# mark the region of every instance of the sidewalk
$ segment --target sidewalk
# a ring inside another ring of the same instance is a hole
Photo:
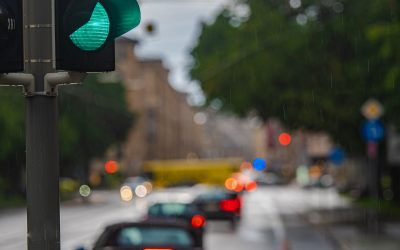
[[[340,250],[400,250],[400,221],[382,221],[382,231],[379,233],[370,233],[366,222],[367,218],[366,216],[367,212],[365,209],[351,207],[330,211],[314,211],[308,214],[307,217],[309,222],[320,230],[324,230],[326,237],[336,242],[336,244]]]

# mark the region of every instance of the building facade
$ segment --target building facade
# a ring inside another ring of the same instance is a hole
[[[147,160],[182,159],[189,157],[201,157],[203,145],[202,126],[194,122],[193,117],[197,111],[186,102],[186,95],[177,91],[169,84],[168,77],[169,72],[163,65],[162,60],[141,60],[136,57],[134,53],[135,41],[124,39],[117,40],[116,53],[116,69],[126,89],[126,98],[128,107],[136,116],[135,123],[130,132],[122,151],[123,158],[122,162],[127,174],[131,175],[139,173],[143,162]]]

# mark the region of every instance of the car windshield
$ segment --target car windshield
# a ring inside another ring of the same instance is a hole
[[[155,226],[153,227],[133,227],[125,228],[119,231],[116,238],[117,245],[122,247],[137,246],[144,246],[148,245],[155,246],[178,246],[187,247],[192,245],[193,241],[189,233],[182,229],[178,228],[174,228],[160,227]]]
[[[203,194],[200,194],[196,199],[196,200],[201,201],[221,200],[230,198],[235,195],[234,194],[230,194],[226,192],[220,191],[212,191]]]
[[[156,204],[151,206],[148,211],[148,214],[154,216],[177,216],[185,214],[189,210],[188,205],[179,203],[165,203],[163,204]]]

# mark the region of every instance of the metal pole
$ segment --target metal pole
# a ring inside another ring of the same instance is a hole
[[[369,195],[373,200],[373,204],[375,207],[368,209],[368,228],[369,232],[376,234],[382,231],[379,215],[378,209],[380,196],[380,174],[378,158],[378,142],[368,142],[367,146],[368,164],[368,173]]]
[[[57,98],[44,96],[27,97],[26,110],[26,139],[27,182],[27,205],[28,239],[28,250],[60,250],[60,216],[59,193],[59,163],[58,132],[57,125],[58,115]]]
[[[60,250],[60,216],[59,193],[59,164],[58,131],[57,123],[58,115],[57,97],[46,95],[44,82],[46,73],[54,72],[53,63],[53,42],[54,20],[53,16],[54,0],[23,0],[24,26],[24,42],[25,72],[33,75],[35,80],[35,86],[33,95],[26,98],[26,157],[27,179],[27,208],[28,250]]]

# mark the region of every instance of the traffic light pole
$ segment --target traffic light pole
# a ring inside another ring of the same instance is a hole
[[[32,74],[35,80],[34,93],[26,98],[26,160],[27,182],[26,188],[27,196],[27,238],[28,250],[60,250],[60,214],[59,191],[59,159],[58,136],[58,113],[57,96],[46,95],[44,78],[47,73],[53,72],[53,10],[54,2],[50,0],[23,0],[24,29],[24,44],[25,72]]]
[[[84,81],[85,73],[62,72],[54,73],[55,64],[54,59],[54,0],[23,0],[24,24],[24,44],[25,70],[26,74],[9,74],[2,77],[6,79],[15,77],[21,83],[22,76],[31,80],[25,87],[26,101],[26,149],[27,193],[27,236],[28,250],[60,250],[60,213],[59,190],[59,154],[57,85]]]
[[[113,37],[107,36],[104,41],[105,49],[101,49],[93,58],[85,51],[78,51],[78,57],[85,61],[83,66],[73,57],[68,57],[68,50],[64,50],[66,46],[56,45],[56,34],[58,44],[67,38],[59,35],[66,33],[63,29],[65,7],[60,0],[23,0],[23,21],[24,73],[18,73],[0,74],[0,85],[23,85],[26,98],[26,160],[27,182],[26,186],[27,200],[27,236],[28,250],[60,250],[60,213],[59,190],[59,166],[57,86],[61,84],[81,83],[85,77],[87,73],[71,72],[56,72],[56,69],[98,72],[114,70],[115,64],[113,39],[132,29],[140,23],[140,9],[138,4],[135,0],[124,2],[117,0],[104,1],[105,7],[98,3],[98,12],[104,12],[100,15],[108,34],[110,28],[110,18],[119,22],[112,22]],[[88,16],[100,17],[93,14],[96,9],[84,9],[87,4],[83,4],[83,9],[76,9],[86,11]],[[84,36],[80,37],[76,35],[81,41],[91,43],[98,39],[88,39]],[[21,67],[11,70],[5,69],[1,72],[20,72]],[[76,20],[71,13],[70,22]],[[110,16],[107,15],[104,8],[108,8]],[[89,19],[85,25],[91,25]],[[95,24],[91,29],[98,29]],[[58,11],[55,17],[56,7]],[[66,64],[60,63],[66,60]],[[71,34],[67,33],[69,39]]]

